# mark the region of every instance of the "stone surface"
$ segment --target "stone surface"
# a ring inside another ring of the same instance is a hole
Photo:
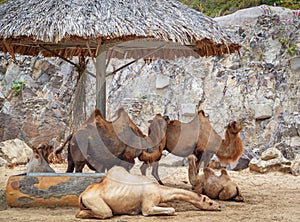
[[[290,147],[291,146],[292,147],[296,147],[300,149],[300,136],[293,136],[295,137],[291,137]]]
[[[4,159],[0,157],[0,167],[5,166],[7,165],[7,161]]]
[[[15,140],[9,140],[0,143],[0,157],[4,159],[10,164],[26,164],[29,159],[32,155],[32,150],[27,144],[22,141],[18,139],[13,139]]]
[[[196,107],[195,104],[182,104],[181,107],[181,115],[186,116],[195,116],[196,111]]]
[[[204,110],[216,132],[223,137],[225,132],[224,128],[230,121],[243,118],[250,122],[248,126],[240,133],[245,147],[245,154],[251,159],[270,147],[276,147],[281,151],[285,158],[292,160],[299,150],[297,139],[300,135],[300,116],[299,112],[300,102],[300,78],[297,66],[300,53],[298,45],[300,40],[299,21],[288,21],[284,19],[285,13],[276,15],[277,8],[271,8],[272,13],[266,13],[266,9],[258,8],[254,9],[259,13],[250,12],[247,14],[242,11],[241,16],[226,24],[226,31],[234,36],[241,45],[240,55],[236,53],[220,57],[194,58],[178,58],[172,61],[154,60],[149,63],[140,60],[111,76],[107,77],[107,111],[108,121],[112,118],[119,107],[123,106],[135,123],[147,134],[148,122],[157,113],[168,115],[171,119],[188,120],[181,112],[181,104],[193,104],[193,106]],[[15,65],[9,55],[0,54],[0,125],[0,141],[17,138],[21,139],[29,144],[46,143],[54,139],[61,143],[72,129],[76,129],[87,117],[95,107],[95,78],[88,74],[79,84],[79,88],[75,89],[78,73],[73,66],[57,58],[36,58],[17,56],[19,66]],[[26,86],[20,95],[7,98],[11,82],[14,79],[26,82]],[[108,73],[132,60],[111,58],[107,68]],[[156,88],[156,81],[159,75],[169,80],[168,86],[161,89]],[[291,54],[283,39],[296,45],[294,55]],[[254,104],[266,104],[259,115]],[[90,61],[87,69],[92,73],[96,73],[93,65]],[[243,23],[243,19],[252,21]],[[289,9],[286,13],[292,15]],[[77,58],[71,60],[76,63]]]
[[[235,25],[255,24],[257,22],[257,18],[262,15],[267,14],[279,14],[282,20],[289,20],[293,19],[292,10],[283,8],[264,5],[260,6],[243,9],[231,14],[219,17],[214,18],[217,22],[224,26]]]
[[[290,63],[291,70],[298,73],[300,72],[300,57],[298,56],[299,57],[295,57],[291,58]]]
[[[284,158],[280,151],[275,148],[270,148],[263,153],[261,158],[254,158],[250,160],[249,166],[250,170],[262,173],[272,172],[274,171],[278,171],[290,173],[291,171],[291,163],[288,159]]]
[[[272,117],[273,111],[272,112],[272,107],[268,104],[257,104],[254,106],[255,114],[255,119],[260,120],[266,119]]]
[[[300,157],[296,157],[298,158],[295,158],[295,160],[293,160],[290,169],[291,167],[291,171],[293,175],[298,176],[300,175]]]
[[[268,149],[261,154],[261,160],[266,161],[273,159],[280,158],[284,157],[283,156],[282,154],[278,149],[274,148],[270,148]]]
[[[162,89],[166,87],[170,84],[170,78],[167,76],[162,75],[158,75],[156,78],[156,88],[158,89]]]

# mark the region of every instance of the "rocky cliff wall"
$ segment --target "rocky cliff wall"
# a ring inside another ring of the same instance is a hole
[[[241,134],[246,149],[245,156],[252,157],[270,147],[276,147],[281,150],[285,157],[291,159],[300,151],[300,35],[298,18],[288,20],[271,13],[265,14],[257,18],[254,24],[231,25],[227,24],[226,29],[238,38],[242,46],[240,53],[227,56],[196,59],[192,58],[180,58],[171,61],[155,60],[150,63],[141,60],[112,76],[108,78],[108,103],[107,107],[108,118],[112,118],[113,114],[120,106],[124,106],[138,126],[146,133],[149,121],[157,113],[169,115],[171,119],[179,119],[188,122],[198,108],[204,109],[212,124],[218,133],[223,136],[224,132],[224,127],[231,119],[246,118],[250,124]],[[95,78],[87,74],[85,81],[85,87],[80,90],[85,93],[85,98],[75,90],[77,75],[76,69],[62,60],[53,58],[47,59],[42,58],[18,57],[19,65],[13,64],[8,55],[0,55],[0,121],[1,125],[0,134],[0,141],[19,138],[30,144],[61,142],[68,133],[79,124],[76,119],[80,122],[88,116],[95,106]],[[127,61],[112,59],[108,67],[108,73]],[[74,106],[74,101],[78,101],[75,107],[82,109],[77,114],[73,114]],[[87,68],[91,72],[96,72],[90,63]],[[20,92],[15,91],[20,82],[22,88]]]

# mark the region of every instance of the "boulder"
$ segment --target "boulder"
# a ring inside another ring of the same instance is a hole
[[[292,174],[296,176],[300,175],[300,157],[295,158],[292,162],[291,167],[290,166]]]
[[[283,155],[278,149],[274,148],[270,148],[268,149],[264,152],[263,152],[261,156],[261,160],[267,161],[272,159],[281,158],[283,157]]]
[[[0,157],[0,167],[5,166],[7,165],[7,161],[4,159]]]
[[[254,107],[255,115],[255,119],[259,120],[268,119],[266,118],[271,118],[272,116],[273,111],[271,105],[269,104],[256,104]]]
[[[268,149],[262,153],[261,158],[254,158],[250,160],[249,166],[250,170],[262,173],[272,172],[274,171],[278,171],[290,173],[291,171],[291,161],[290,161],[284,157],[280,151],[275,148],[270,148]]]
[[[12,140],[8,140],[0,143],[0,157],[6,161],[7,161],[7,164],[13,164],[17,165],[21,164],[25,164],[29,161],[28,160],[32,155],[32,149],[24,142],[19,139],[14,139]]]

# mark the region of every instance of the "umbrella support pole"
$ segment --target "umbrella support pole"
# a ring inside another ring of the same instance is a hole
[[[105,51],[104,50],[96,59],[96,108],[99,109],[104,118],[106,118],[106,56],[107,52]]]

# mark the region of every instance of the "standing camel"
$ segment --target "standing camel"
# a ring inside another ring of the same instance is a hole
[[[226,126],[225,137],[224,139],[218,135],[211,125],[208,119],[207,119],[203,110],[199,110],[193,120],[188,123],[183,123],[177,120],[168,121],[168,117],[165,117],[168,122],[166,134],[166,145],[164,149],[176,156],[187,157],[191,154],[194,154],[197,158],[196,165],[198,174],[200,167],[203,161],[205,168],[213,155],[215,153],[221,162],[226,163],[234,162],[239,159],[243,152],[243,144],[241,139],[239,133],[245,126],[247,122],[241,121],[232,121]],[[158,171],[158,164],[152,166],[157,173]]]

